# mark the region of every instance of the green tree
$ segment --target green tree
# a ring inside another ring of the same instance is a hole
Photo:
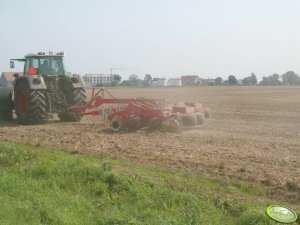
[[[152,82],[152,76],[150,74],[146,74],[144,78],[145,86],[150,86]]]
[[[230,75],[229,77],[228,75],[228,84],[231,85],[237,85],[237,81],[238,82],[235,76],[234,75]]]
[[[122,78],[119,74],[114,74],[113,77],[113,82],[117,83],[118,84],[121,82]]]
[[[255,74],[253,73],[251,73],[252,84],[255,85],[257,84],[257,78]]]
[[[144,80],[139,79],[138,76],[139,75],[133,74],[131,75],[130,76],[128,80],[123,80],[121,84],[119,85],[124,86],[145,86],[144,82],[145,84]]]
[[[137,74],[131,74],[129,78],[129,81],[137,81],[139,79]]]
[[[221,77],[217,77],[215,80],[215,84],[218,85],[222,85],[223,83],[223,79]]]
[[[251,78],[252,77],[246,77],[242,79],[242,84],[245,85],[252,85]]]
[[[299,76],[292,71],[289,71],[285,73],[286,74],[281,75],[283,84],[286,85],[296,85],[300,83],[300,81]]]
[[[243,79],[242,80],[242,84],[245,85],[256,85],[257,83],[257,79],[255,74],[253,73],[251,73],[251,76],[246,77]]]
[[[221,77],[217,77],[215,81],[215,84],[218,85],[222,85],[223,83],[223,78]]]
[[[281,81],[279,80],[280,76],[278,74],[275,74],[271,75],[267,77],[263,77],[263,79],[260,83],[260,85],[281,85]]]

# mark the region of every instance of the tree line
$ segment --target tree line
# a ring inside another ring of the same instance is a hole
[[[251,75],[239,80],[233,75],[229,75],[227,79],[224,80],[222,77],[218,77],[215,79],[209,79],[209,82],[203,83],[200,85],[215,85],[219,86],[224,85],[243,85],[247,86],[254,85],[270,86],[285,85],[300,85],[300,76],[293,71],[289,71],[281,75],[275,73],[269,76],[264,76],[259,83],[256,76],[253,72]],[[105,85],[106,86],[151,86],[152,83],[156,81],[157,78],[152,78],[151,74],[145,74],[144,79],[140,79],[137,74],[133,74],[126,80],[122,81],[122,77],[116,73],[113,77],[113,82]],[[197,85],[199,84],[194,84]]]
[[[95,86],[136,86],[140,87],[145,86],[151,86],[152,82],[155,82],[157,78],[151,78],[153,77],[149,74],[144,75],[144,79],[140,79],[138,75],[136,74],[132,74],[127,80],[123,80],[122,82],[122,78],[120,75],[116,74],[114,75],[113,76],[113,81],[110,83],[102,84],[98,84]]]
[[[242,79],[242,80],[238,81],[234,75],[232,75],[228,76],[228,79],[224,80],[220,77],[215,78],[215,85],[259,85],[266,86],[271,85],[269,86],[284,85],[300,85],[300,76],[293,71],[289,71],[281,75],[277,74],[276,73],[269,76],[264,76],[260,82],[257,81],[257,76],[253,73],[249,76]]]

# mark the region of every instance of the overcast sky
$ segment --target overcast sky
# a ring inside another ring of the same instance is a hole
[[[129,68],[122,70],[113,70],[126,78],[129,74],[136,73],[142,78],[146,73],[150,73],[153,77],[178,77],[184,74],[196,74],[202,77],[213,77],[220,76],[224,78],[231,74],[241,78],[249,75],[253,71],[259,78],[276,73],[281,74],[289,70],[300,72],[300,0],[294,0],[80,0],[0,0],[0,65],[1,71],[9,71],[9,58],[23,57],[26,53],[50,50],[65,52],[67,70],[74,73],[109,73],[109,68]]]

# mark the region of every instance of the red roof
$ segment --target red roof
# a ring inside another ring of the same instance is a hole
[[[12,82],[16,79],[15,78],[13,75],[13,74],[17,74],[16,73],[20,75],[21,76],[24,74],[21,72],[3,72],[2,75],[7,82]]]
[[[181,78],[183,82],[188,81],[194,81],[192,82],[197,81],[199,80],[199,76],[197,75],[185,75],[187,76],[182,76]]]

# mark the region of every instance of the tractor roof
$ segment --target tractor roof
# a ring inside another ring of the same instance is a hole
[[[64,52],[49,52],[47,53],[43,52],[39,52],[36,54],[32,53],[25,55],[25,58],[34,57],[43,57],[47,56],[46,57],[52,56],[56,56],[63,57],[64,56]]]
[[[24,58],[21,58],[17,59],[19,58],[12,59],[10,60],[20,61],[24,61],[22,62],[26,61],[26,58],[41,57],[62,57],[64,56],[64,52],[47,52],[49,53],[41,52],[36,53],[38,54],[31,53],[24,56]]]

